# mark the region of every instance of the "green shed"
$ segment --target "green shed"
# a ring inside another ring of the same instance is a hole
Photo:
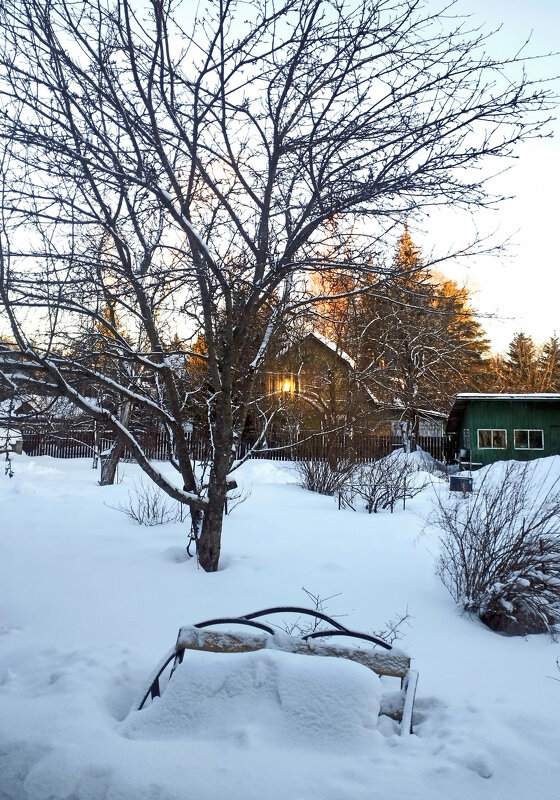
[[[465,393],[457,395],[448,418],[446,433],[451,436],[452,450],[458,461],[477,467],[501,460],[527,460],[560,454],[560,394],[555,393],[525,394],[496,394]]]

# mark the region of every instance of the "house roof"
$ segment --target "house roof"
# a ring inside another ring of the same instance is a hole
[[[340,348],[336,343],[319,333],[314,331],[311,331],[303,336],[302,339],[295,343],[288,344],[279,354],[280,357],[291,351],[303,341],[313,339],[320,343],[323,346],[327,348],[349,365],[351,369],[356,369],[356,363],[352,357]]]
[[[436,410],[425,409],[416,407],[412,409],[397,398],[391,402],[385,402],[374,399],[380,406],[387,410],[396,412],[401,414],[408,410],[413,410],[415,414],[422,418],[427,418],[435,420],[443,421],[447,418],[447,414]]]
[[[356,363],[352,357],[344,351],[339,348],[336,343],[321,334],[314,331],[308,334],[308,337],[313,337],[331,350],[343,360],[349,364],[352,369],[356,369]]]
[[[456,395],[456,399],[477,400],[519,400],[523,401],[532,400],[560,400],[560,393],[460,393]]]
[[[530,401],[553,402],[560,402],[560,393],[458,393],[456,397],[449,415],[446,430],[447,433],[455,433],[459,431],[465,410],[469,402],[474,401],[514,401],[525,402]]]
[[[0,418],[6,420],[12,417],[16,418],[21,417],[37,418],[39,416],[45,416],[69,419],[78,417],[84,413],[69,400],[63,397],[52,398],[52,397],[32,394],[34,395],[18,396],[12,400],[8,399],[0,401]]]

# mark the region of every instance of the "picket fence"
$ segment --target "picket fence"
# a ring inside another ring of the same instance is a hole
[[[374,461],[404,446],[401,437],[373,435],[357,437],[351,440],[347,437],[336,438],[331,435],[315,435],[294,444],[277,440],[268,442],[266,447],[251,452],[251,442],[241,440],[237,449],[237,457],[263,458],[278,461],[335,460],[350,457],[361,463]],[[92,430],[59,433],[23,429],[23,451],[30,456],[46,455],[58,458],[93,457],[98,451],[102,452],[110,447],[114,439],[109,432],[98,433],[96,446],[96,433]],[[169,460],[169,440],[164,432],[152,433],[138,433],[136,436],[150,460]],[[419,437],[418,445],[438,460],[444,462],[449,461],[450,447],[449,437],[445,436]],[[205,460],[209,454],[209,445],[201,438],[191,433],[188,437],[190,453],[195,460]],[[125,451],[125,460],[134,460],[130,452]]]

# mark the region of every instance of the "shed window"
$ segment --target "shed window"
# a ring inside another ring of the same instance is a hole
[[[515,449],[521,449],[540,450],[544,449],[544,443],[543,430],[529,429],[530,430],[516,429],[514,432],[514,445]]]
[[[478,449],[505,449],[507,445],[506,429],[478,429]]]

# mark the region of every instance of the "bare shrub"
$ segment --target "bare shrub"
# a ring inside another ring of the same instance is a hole
[[[404,612],[399,612],[385,622],[382,628],[378,630],[372,630],[371,633],[392,645],[396,642],[402,640],[403,636],[403,627],[411,628],[411,616],[406,608]]]
[[[411,628],[411,617],[407,608],[404,612],[396,614],[384,624],[380,630],[371,630],[370,634],[382,639],[392,645],[397,641],[403,638],[402,628],[406,626]],[[331,628],[324,621],[318,618],[308,617],[302,618],[298,616],[294,621],[285,621],[279,626],[281,630],[291,636],[298,636],[302,637],[323,630]],[[329,612],[326,603],[336,597],[342,596],[340,592],[321,599],[320,594],[315,594],[302,586],[303,591],[311,602],[311,609],[330,616],[334,619],[342,615],[334,615]]]
[[[355,507],[356,497],[359,497],[368,513],[376,513],[382,509],[390,509],[392,514],[397,502],[403,502],[403,507],[407,499],[412,499],[426,487],[426,481],[421,478],[417,465],[405,457],[396,457],[390,456],[368,464],[362,465],[355,473],[351,483],[342,488],[342,497],[344,504]]]
[[[354,461],[350,456],[330,459],[311,459],[295,462],[294,469],[302,487],[311,491],[330,496],[341,490],[345,483],[349,481],[356,468]]]
[[[147,526],[154,526],[184,520],[187,513],[183,508],[182,504],[172,500],[154,484],[142,481],[135,482],[132,492],[128,492],[128,503],[115,507],[137,524]]]
[[[308,617],[302,618],[298,616],[294,621],[285,621],[279,626],[281,630],[290,636],[298,636],[302,637],[328,627],[324,621],[319,618],[313,617]],[[300,588],[311,602],[311,609],[324,614],[328,614],[326,603],[333,598],[340,596],[340,592],[322,599],[319,594],[315,594],[304,587]]]
[[[546,488],[546,480],[538,485],[534,477],[535,465],[511,463],[500,473],[501,466],[489,469],[470,497],[438,498],[434,511],[428,522],[441,530],[441,551],[436,571],[454,599],[465,610],[477,614],[481,621],[493,630],[518,635],[545,632],[553,634],[560,619],[560,488],[558,479]]]
[[[249,488],[240,487],[235,484],[234,488],[230,489],[227,494],[225,511],[226,515],[231,515],[234,509],[246,501],[251,496],[251,492]]]

